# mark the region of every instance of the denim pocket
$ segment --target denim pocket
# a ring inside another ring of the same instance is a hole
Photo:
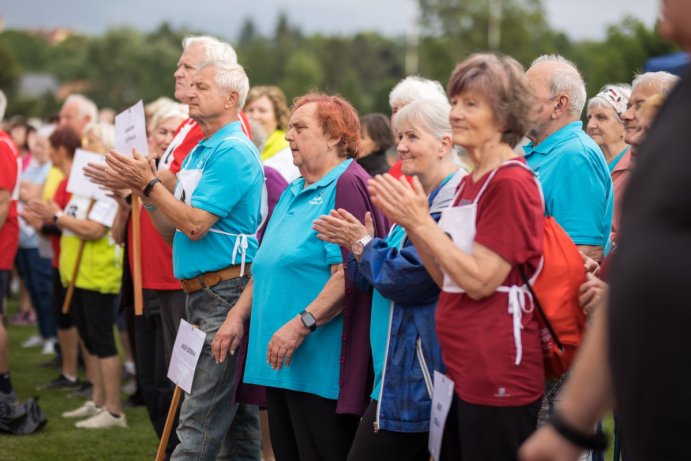
[[[216,285],[202,289],[189,295],[187,306],[187,314],[188,322],[198,325],[201,330],[207,333],[214,332],[218,329],[225,319],[228,312],[235,304],[243,290],[249,281],[249,277],[242,277],[223,281]]]

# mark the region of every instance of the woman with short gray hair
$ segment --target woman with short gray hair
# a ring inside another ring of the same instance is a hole
[[[630,171],[631,159],[631,153],[629,147],[624,140],[626,129],[620,115],[626,111],[628,100],[631,94],[631,86],[624,84],[611,84],[603,87],[597,95],[589,100],[587,108],[587,119],[586,132],[598,145],[603,153],[611,175],[614,191],[614,207],[610,240],[614,242],[619,230],[621,215],[621,201]]]
[[[374,288],[371,318],[370,341],[375,378],[370,403],[361,421],[348,460],[429,460],[427,446],[434,370],[444,370],[439,343],[434,328],[434,317],[440,290],[428,273],[404,228],[394,225],[386,239],[375,238],[370,219],[363,225],[347,211],[340,209],[321,217],[313,226],[319,233],[319,238],[352,250],[346,265],[350,276],[364,292]],[[406,105],[394,116],[397,150],[402,162],[402,173],[419,178],[427,195],[432,219],[438,220],[442,209],[449,205],[457,185],[466,172],[458,169],[451,140],[452,132],[449,120],[450,105],[444,100],[421,99]]]

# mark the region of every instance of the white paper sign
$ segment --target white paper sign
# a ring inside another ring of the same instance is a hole
[[[439,460],[442,440],[446,419],[452,402],[454,390],[454,382],[443,374],[435,370],[434,373],[434,389],[432,401],[428,447],[431,455],[434,460]]]
[[[97,185],[89,180],[84,174],[83,170],[85,166],[90,163],[97,164],[105,164],[105,159],[104,155],[88,151],[81,149],[77,149],[73,161],[67,186],[67,191],[75,195],[89,198],[93,198],[97,200],[112,200],[107,196],[108,192],[102,189]]]
[[[143,102],[140,100],[134,105],[115,116],[115,150],[124,155],[129,157],[133,157],[132,149],[135,148],[144,156],[148,156],[148,146],[146,132],[145,116]]]
[[[181,319],[178,331],[176,338],[167,376],[171,381],[183,389],[187,394],[191,392],[194,375],[197,363],[204,344],[205,336],[204,332],[194,327],[183,319]]]

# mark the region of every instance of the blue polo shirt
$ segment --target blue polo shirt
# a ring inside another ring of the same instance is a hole
[[[244,382],[310,393],[329,399],[337,399],[339,392],[340,357],[343,320],[340,315],[307,336],[293,355],[291,365],[278,371],[272,370],[266,359],[269,342],[273,334],[288,321],[294,318],[318,296],[331,276],[331,265],[343,263],[339,246],[319,240],[316,231],[312,229],[313,221],[334,209],[337,180],[353,160],[346,160],[335,167],[317,182],[305,188],[303,178],[295,179],[283,193],[275,208],[252,266],[254,285],[248,349]]]
[[[179,279],[191,278],[207,272],[219,270],[240,263],[239,235],[247,235],[246,262],[252,262],[259,243],[254,236],[260,221],[261,196],[264,185],[263,169],[256,148],[243,133],[239,121],[226,125],[209,138],[200,142],[185,159],[180,170],[202,170],[202,176],[191,198],[191,205],[220,217],[207,234],[199,240],[192,240],[180,231],[176,231],[173,243],[173,264],[174,276]]]
[[[582,122],[576,121],[563,127],[549,136],[536,146],[532,142],[524,147],[526,161],[540,180],[545,199],[546,213],[553,216],[577,245],[590,245],[607,247],[610,233],[613,209],[613,188],[610,174],[599,146],[582,130]]]

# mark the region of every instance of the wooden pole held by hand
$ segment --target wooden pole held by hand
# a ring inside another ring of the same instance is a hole
[[[141,199],[137,195],[133,194],[131,207],[132,215],[133,259],[132,276],[134,295],[134,307],[135,315],[140,316],[143,314],[143,300],[142,283],[141,260]]]
[[[80,241],[77,252],[75,263],[62,307],[62,313],[67,314],[70,308],[71,302],[74,292],[75,285],[79,270],[86,241],[84,239],[80,239]],[[95,199],[91,198],[89,202],[86,214],[86,219],[87,219],[95,203]]]

